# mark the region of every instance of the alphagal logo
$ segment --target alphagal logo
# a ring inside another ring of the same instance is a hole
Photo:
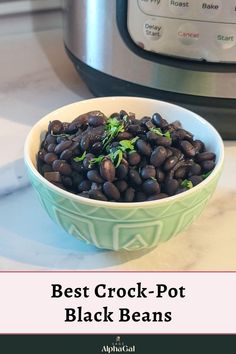
[[[101,347],[101,352],[106,353],[135,353],[136,350],[135,345],[130,346],[125,344],[121,339],[121,337],[120,336],[116,336],[114,341],[110,344],[112,345],[103,345],[102,349]]]

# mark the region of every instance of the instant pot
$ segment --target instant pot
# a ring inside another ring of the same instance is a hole
[[[117,95],[140,96],[155,98],[179,104],[194,111],[209,120],[218,130],[225,139],[236,139],[236,0],[191,0],[185,1],[167,0],[68,0],[64,2],[64,39],[67,52],[81,76],[85,81],[92,92],[97,96]]]

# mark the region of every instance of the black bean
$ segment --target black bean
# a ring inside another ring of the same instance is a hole
[[[137,202],[141,202],[146,201],[147,198],[145,193],[141,192],[142,191],[137,191],[135,194],[135,201]]]
[[[168,122],[163,118],[162,117],[159,113],[154,113],[152,116],[152,121],[155,125],[157,127],[163,128],[167,126],[168,126]]]
[[[144,166],[141,170],[140,174],[143,180],[144,179],[148,179],[153,177],[154,179],[156,176],[156,170],[154,166],[152,165],[147,165],[145,166]]]
[[[69,140],[66,138],[68,137],[61,135],[63,136],[60,135],[58,136],[57,136],[56,140],[57,144],[61,143],[61,142]]]
[[[185,154],[185,155],[190,157],[194,157],[196,153],[194,146],[188,141],[187,140],[183,140],[180,142],[180,146],[182,150]]]
[[[118,117],[119,119],[123,119],[125,116],[129,117],[128,113],[124,110],[120,110]]]
[[[83,163],[82,161],[76,162],[73,158],[71,161],[71,166],[73,170],[78,172],[81,173],[85,172],[85,167],[84,169]]]
[[[76,127],[85,127],[88,123],[88,121],[89,113],[85,113],[85,114],[80,115],[71,122],[74,123],[78,126]]]
[[[72,172],[71,166],[64,160],[54,160],[53,164],[52,165],[54,171],[57,171],[64,175],[70,175]]]
[[[196,153],[200,153],[205,151],[205,147],[204,143],[200,140],[194,140],[192,143],[195,149]]]
[[[45,142],[47,146],[50,144],[56,144],[57,137],[50,134],[47,134],[46,139],[45,137]]]
[[[90,153],[87,153],[83,161],[83,165],[85,170],[88,171],[94,168],[92,161],[94,159],[94,155]]]
[[[46,172],[45,171],[44,176],[48,181],[53,182],[61,182],[61,176],[59,172],[58,172],[52,171],[54,172]]]
[[[50,143],[47,148],[47,151],[50,152],[54,152],[57,145],[54,143]]]
[[[96,200],[104,201],[108,201],[107,197],[105,195],[101,190],[97,189],[91,189],[89,192],[89,197]]]
[[[175,178],[184,178],[187,174],[187,168],[186,166],[182,166],[178,168],[174,173]]]
[[[142,180],[138,172],[139,171],[133,170],[135,169],[130,169],[129,172],[129,179],[132,184],[138,186],[142,184]]]
[[[116,177],[119,179],[123,179],[127,176],[128,172],[128,165],[123,163],[121,163],[116,169]]]
[[[171,154],[175,156],[179,159],[177,160],[180,160],[184,158],[184,154],[178,149],[173,147],[170,147],[169,150],[173,153]]]
[[[147,122],[151,120],[151,117],[147,116],[145,116],[140,119],[138,124],[142,125],[146,125]]]
[[[188,174],[189,177],[193,175],[200,175],[202,170],[201,166],[199,164],[195,163],[193,163],[192,166],[190,166]]]
[[[179,182],[175,179],[170,179],[165,182],[165,192],[169,195],[171,196],[175,194],[179,186]]]
[[[48,152],[44,149],[40,149],[38,153],[38,159],[42,161],[45,161],[45,156],[47,153]]]
[[[149,195],[157,193],[160,193],[160,186],[158,182],[156,181],[158,180],[152,179],[148,179],[142,184],[142,188],[145,194]]]
[[[205,161],[208,160],[215,160],[216,155],[214,153],[210,152],[201,152],[203,153],[198,153],[196,156],[196,161],[199,162]]]
[[[141,155],[148,156],[150,156],[152,151],[150,144],[145,141],[141,139],[138,139],[136,142],[136,147],[138,151]]]
[[[124,140],[128,140],[132,138],[134,136],[130,133],[125,131],[126,132],[120,132],[117,136],[117,140],[119,141]]]
[[[139,164],[139,169],[140,169],[146,166],[149,162],[148,158],[143,156]]]
[[[173,132],[173,131],[178,129],[182,129],[182,125],[180,121],[177,120],[169,124],[168,125],[165,129],[166,129],[171,132]]]
[[[102,125],[104,125],[106,122],[105,116],[103,115],[90,115],[88,119],[88,124],[91,126],[96,127]]]
[[[177,157],[173,155],[174,156],[169,156],[171,157],[167,158],[163,166],[163,170],[165,171],[169,171],[175,166],[178,161],[178,158]]]
[[[110,182],[112,182],[115,178],[116,170],[115,172],[115,167],[112,161],[108,158],[104,158],[101,162],[99,168],[101,177],[106,180]]]
[[[209,172],[214,169],[215,165],[215,162],[212,160],[205,160],[207,161],[202,161],[201,164],[201,166],[204,172],[205,173]]]
[[[157,136],[156,142],[155,140],[156,145],[168,147],[171,146],[172,142],[172,139],[170,139],[164,136]]]
[[[69,176],[62,176],[62,181],[64,186],[68,188],[71,188],[73,185],[73,181],[71,177]]]
[[[59,171],[60,166],[62,162],[61,160],[57,159],[53,161],[52,166],[53,170],[55,171]]]
[[[121,194],[122,193],[128,188],[128,183],[124,180],[118,180],[114,182],[115,186],[117,187]]]
[[[189,132],[181,128],[179,129],[174,130],[171,134],[171,136],[174,142],[175,141],[184,140],[188,140],[192,141],[193,135]]]
[[[101,154],[103,147],[103,146],[102,142],[98,141],[94,143],[93,143],[91,147],[91,153],[95,154],[93,155],[97,155]]]
[[[49,129],[48,127],[49,132],[52,132],[54,134],[59,134],[63,129],[63,125],[61,121],[57,120],[53,120],[53,121],[49,123]]]
[[[63,126],[63,133],[67,134],[70,132],[68,130],[71,123],[67,122],[62,122]]]
[[[72,158],[73,154],[72,150],[68,149],[66,149],[61,153],[60,158],[62,160],[70,160]]]
[[[66,132],[70,134],[75,134],[78,130],[78,125],[77,127],[76,123],[71,123],[67,126],[66,127]]]
[[[91,143],[91,135],[87,133],[87,134],[82,135],[80,142],[80,147],[82,151],[87,151]]]
[[[159,183],[162,183],[164,181],[165,177],[165,173],[159,168],[157,168],[156,171],[156,178]]]
[[[52,166],[47,164],[43,164],[41,168],[43,176],[45,172],[52,172],[53,171]]]
[[[146,121],[145,124],[145,125],[149,130],[153,128],[156,128],[155,124],[153,123],[151,119],[150,119]]]
[[[158,200],[163,199],[169,197],[169,195],[165,193],[156,193],[154,194],[153,194],[147,198],[147,201]]]
[[[90,190],[92,182],[87,179],[85,179],[81,181],[78,186],[78,190],[79,192],[88,191]]]
[[[71,176],[73,182],[73,186],[77,189],[78,185],[83,181],[84,177],[82,174],[75,172],[77,171],[72,171]]]
[[[132,202],[134,199],[135,195],[135,191],[132,187],[128,187],[130,188],[127,188],[124,194],[124,201],[127,202]]]
[[[195,186],[203,181],[203,180],[202,176],[196,175],[194,175],[188,178],[192,183],[194,187]]]
[[[70,140],[65,140],[67,141],[63,141],[56,146],[55,149],[55,153],[59,155],[60,154],[66,149],[67,149],[72,145],[72,141]]]
[[[55,153],[50,152],[46,154],[45,153],[44,160],[47,164],[52,164],[54,161],[58,159],[57,155]]]
[[[151,131],[148,131],[146,135],[147,136],[147,140],[151,142],[152,143],[156,142],[157,141],[159,137],[158,136],[155,132]]]
[[[140,125],[138,124],[130,124],[127,129],[128,129],[128,132],[131,133],[131,136],[134,135],[136,135],[140,130]]]
[[[48,130],[44,139],[40,145],[37,157],[37,168],[42,175],[55,185],[70,192],[89,198],[106,201],[128,202],[137,201],[156,200],[184,192],[188,188],[181,185],[186,178],[194,185],[199,183],[204,179],[204,175],[214,169],[216,156],[213,152],[207,151],[204,143],[200,140],[195,140],[192,133],[182,128],[181,123],[177,121],[169,123],[158,113],[154,113],[151,117],[145,116],[138,120],[133,113],[128,113],[122,109],[119,113],[113,113],[109,116],[117,119],[117,124],[121,124],[122,132],[116,133],[108,143],[104,146],[104,138],[113,134],[113,128],[107,124],[107,118],[101,111],[97,110],[80,115],[71,122],[63,122],[56,120],[49,123]],[[138,137],[135,146],[136,151],[131,151],[123,146],[119,141],[132,139]],[[112,153],[116,153],[118,148],[122,151],[122,158],[117,167],[118,157],[114,163]],[[76,163],[75,158],[82,157],[85,151],[86,156]],[[160,134],[152,129],[156,127],[160,130]],[[172,137],[165,136],[167,132]],[[95,157],[99,159],[92,161]]]
[[[70,175],[72,171],[72,170],[69,164],[65,161],[61,160],[62,162],[61,166],[60,167],[59,172],[64,175]]]
[[[117,187],[111,182],[108,181],[103,184],[103,191],[108,198],[118,201],[120,198],[120,193]]]
[[[141,156],[135,151],[132,151],[128,153],[128,161],[131,166],[133,166],[139,164],[141,160]]]
[[[172,148],[168,147],[170,148],[166,148],[167,154],[166,158],[167,158],[173,155],[177,155],[173,153]],[[176,148],[175,150],[177,150]]]
[[[98,183],[103,183],[104,181],[104,179],[102,178],[97,170],[94,169],[87,172],[87,177],[90,181]]]
[[[157,167],[161,166],[166,159],[167,155],[167,151],[165,147],[161,146],[158,146],[152,153],[150,159],[150,163],[156,167]]]

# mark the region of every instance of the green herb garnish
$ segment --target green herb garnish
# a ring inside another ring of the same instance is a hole
[[[137,141],[138,137],[136,137],[131,140],[122,140],[120,141],[118,146],[109,149],[110,152],[106,155],[99,155],[98,157],[94,158],[90,161],[90,166],[95,163],[100,163],[105,157],[110,159],[115,165],[115,167],[118,167],[122,160],[124,152],[128,151],[133,152],[135,151],[134,147],[134,143]]]
[[[205,179],[210,175],[212,171],[210,171],[206,173],[201,175],[203,179]]]
[[[134,144],[139,138],[140,137],[136,137],[131,140],[122,140],[119,142],[120,148],[123,151],[129,150],[132,151],[134,150]]]
[[[150,132],[151,131],[157,134],[157,135],[165,137],[169,140],[171,139],[171,136],[169,131],[168,131],[164,133],[162,131],[160,128],[150,128]]]
[[[105,157],[104,155],[99,155],[99,156],[92,159],[91,160],[89,164],[89,168],[90,167],[94,164],[96,163],[100,163]]]
[[[80,156],[75,157],[72,159],[76,162],[79,162],[84,160],[86,155],[86,151],[84,151],[84,153]]]
[[[124,127],[124,122],[120,122],[117,118],[109,118],[106,124],[105,131],[106,129],[106,135],[102,142],[104,146],[105,149],[110,143],[120,132],[124,132],[125,128]]]
[[[121,140],[116,148],[113,148],[108,156],[110,157],[114,164],[116,162],[115,168],[116,167],[118,167],[121,162],[123,157],[123,153],[127,151],[133,152],[135,151],[134,147],[134,143],[137,141],[138,137],[136,137],[131,140]]]
[[[115,150],[114,152],[112,152],[108,155],[112,161],[114,164],[115,162],[115,167],[118,167],[122,160],[123,156],[123,151],[119,149]]]
[[[181,186],[185,188],[189,189],[193,188],[193,184],[190,180],[186,179],[182,181]]]

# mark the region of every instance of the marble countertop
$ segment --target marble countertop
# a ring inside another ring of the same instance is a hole
[[[16,161],[20,162],[18,172],[22,169],[23,144],[30,127],[41,117],[51,111],[63,105],[91,97],[93,97],[76,72],[64,51],[61,29],[52,29],[46,31],[5,35],[0,36],[1,55],[0,60],[1,75],[0,86],[0,243],[0,270],[48,270],[63,269],[84,270],[88,269],[117,270],[150,270],[154,271],[165,270],[189,271],[208,270],[236,270],[236,184],[235,180],[236,172],[236,141],[225,142],[225,151],[226,155],[224,171],[216,191],[204,212],[187,231],[180,234],[173,239],[151,250],[135,252],[114,252],[96,249],[77,240],[68,235],[50,220],[40,205],[35,193],[29,184],[27,178],[23,178],[18,185],[14,179],[16,175],[15,171]]]

